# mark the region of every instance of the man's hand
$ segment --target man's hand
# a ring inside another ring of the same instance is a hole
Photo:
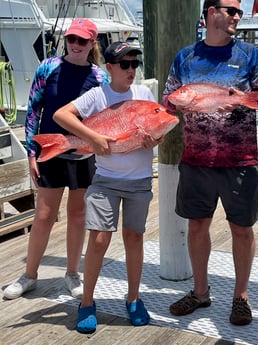
[[[146,133],[143,138],[143,147],[147,149],[150,149],[160,144],[164,139],[164,137],[157,139],[155,139],[150,135]]]
[[[232,112],[237,106],[238,105],[226,104],[222,107],[222,106],[218,108],[218,112],[224,113],[225,112]],[[245,94],[245,93],[239,90],[232,87],[230,87],[228,91],[229,91],[229,95],[237,95],[241,96]]]

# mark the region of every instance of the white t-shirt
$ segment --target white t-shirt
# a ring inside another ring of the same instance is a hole
[[[114,178],[118,178],[128,180],[140,179],[152,176],[152,168],[153,150],[141,148],[127,153],[118,153],[109,155],[97,156],[96,154],[96,173],[102,176]],[[116,103],[126,100],[146,100],[155,101],[155,98],[149,88],[143,85],[139,85],[133,84],[127,92],[123,93],[116,92],[108,85],[92,88],[72,102],[79,112],[82,118],[86,118],[99,111]]]

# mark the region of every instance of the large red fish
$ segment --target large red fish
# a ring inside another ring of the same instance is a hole
[[[209,83],[190,83],[182,86],[168,96],[168,101],[176,106],[181,109],[191,112],[202,112],[211,113],[228,104],[237,106],[238,105],[242,105],[254,109],[258,109],[258,92],[254,91],[245,93],[241,92],[234,92],[228,88],[219,86],[215,84]]]
[[[257,12],[258,14],[258,0],[254,0],[252,11],[252,16],[254,16]]]
[[[116,139],[116,141],[109,143],[112,153],[128,152],[141,147],[143,138],[146,133],[151,135],[155,139],[161,138],[177,125],[179,121],[177,117],[171,113],[168,109],[157,103],[151,101],[139,100],[127,100],[113,105],[83,120],[83,124],[99,133]],[[51,134],[40,134],[34,136],[34,140],[41,146],[41,152],[38,161],[43,162],[69,150],[74,149],[74,154],[88,154],[93,152],[89,143],[73,135]]]

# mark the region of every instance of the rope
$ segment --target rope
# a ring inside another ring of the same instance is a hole
[[[67,19],[67,15],[71,2],[71,0],[68,0],[68,1],[64,15],[62,25],[60,29],[60,30],[57,41],[56,47],[58,47],[60,42],[61,37],[63,33],[63,29],[65,21],[66,17]]]
[[[6,62],[0,62],[0,109],[1,113],[3,113],[6,121],[9,125],[11,124],[16,120],[17,114],[16,98],[14,81],[13,77],[12,70],[10,63]]]

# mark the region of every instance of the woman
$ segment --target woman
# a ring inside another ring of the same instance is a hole
[[[4,296],[9,299],[19,298],[23,293],[35,289],[37,284],[37,273],[40,262],[48,243],[50,232],[57,217],[60,204],[65,187],[69,188],[67,203],[67,270],[65,276],[66,287],[76,299],[80,297],[83,289],[78,272],[85,233],[84,229],[85,219],[85,212],[84,195],[94,173],[95,169],[94,156],[87,158],[73,154],[68,152],[43,163],[36,163],[39,155],[39,149],[33,140],[34,135],[40,133],[57,133],[68,134],[65,130],[56,124],[52,118],[55,111],[59,108],[93,87],[109,83],[107,73],[98,67],[100,55],[97,43],[98,30],[94,23],[86,19],[76,18],[65,34],[67,52],[65,56],[46,59],[37,68],[30,92],[25,127],[27,149],[31,176],[33,181],[38,189],[36,212],[30,235],[28,248],[26,270],[24,274],[15,282],[8,286],[4,291]]]

